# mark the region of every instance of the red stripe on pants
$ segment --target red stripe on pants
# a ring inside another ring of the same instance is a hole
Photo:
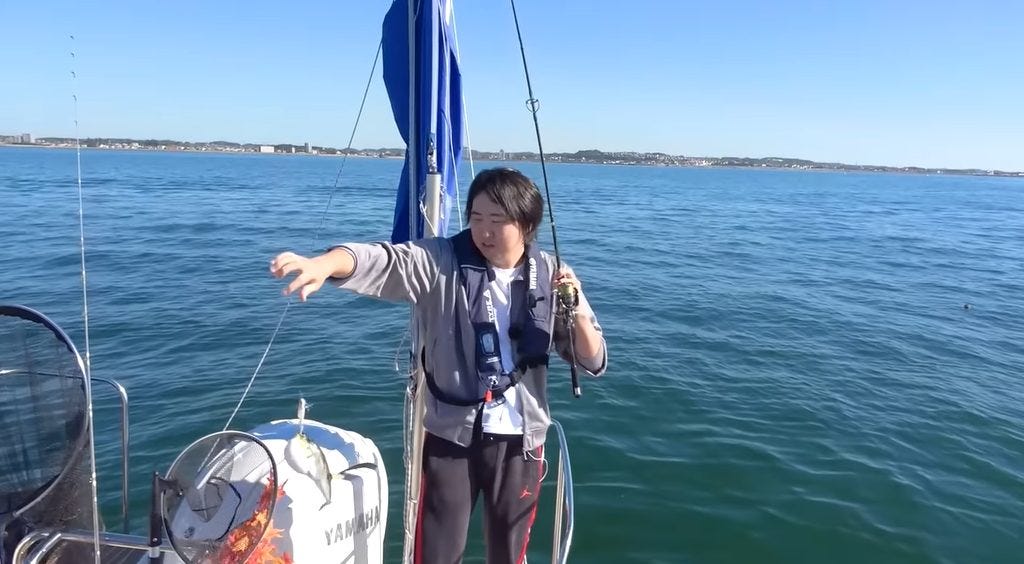
[[[534,506],[529,518],[527,529],[524,536],[522,548],[519,556],[517,560],[517,564],[522,564],[525,560],[527,547],[528,545],[530,532],[535,519],[539,503],[539,498],[541,483],[544,475],[543,468],[544,464],[543,445],[537,449],[540,453],[538,457],[538,480],[535,489],[534,500]]]
[[[422,540],[423,516],[423,510],[426,487],[426,482],[422,468],[421,462],[421,470],[420,489],[418,501],[416,530],[414,542],[414,564],[423,564],[422,552],[423,538]],[[425,444],[426,437],[424,433],[424,440],[422,444]],[[421,459],[422,453],[425,449],[421,447]]]

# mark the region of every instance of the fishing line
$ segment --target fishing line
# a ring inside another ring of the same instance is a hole
[[[82,286],[84,337],[84,386],[86,399],[87,419],[90,447],[90,475],[93,521],[93,547],[95,564],[100,564],[100,553],[98,497],[96,474],[95,440],[93,420],[91,374],[91,354],[89,332],[89,323],[84,218],[84,201],[82,181],[80,133],[77,89],[76,57],[74,49],[75,36],[69,35],[73,47],[70,53],[72,61],[71,75],[76,154],[76,179],[78,198],[78,209],[80,248],[80,262]]]
[[[553,204],[551,199],[541,135],[537,113],[539,109],[539,100],[534,96],[522,37],[514,0],[510,0],[518,39],[529,96],[526,104],[532,116],[535,129],[549,217],[549,222],[551,226],[552,240],[556,262],[556,271],[560,273],[562,269],[562,264],[557,239],[556,225],[553,213]],[[572,320],[575,315],[575,309],[578,304],[578,296],[573,286],[558,286],[557,293],[560,302],[565,311],[565,315],[571,356],[570,368],[572,392],[575,397],[580,397],[581,389],[578,381],[577,364],[575,349],[575,333]]]
[[[345,150],[344,155],[327,202],[322,215],[320,223],[315,231],[311,248],[315,249],[322,231],[326,223],[326,219],[339,185],[341,177],[350,154],[355,135],[357,131],[376,69],[382,51],[383,39],[378,46],[356,118]],[[274,330],[264,351],[238,402],[224,427],[223,431],[227,430],[244,402],[258,374],[261,369],[282,326],[285,318],[294,300],[294,294],[292,294],[287,301]]]

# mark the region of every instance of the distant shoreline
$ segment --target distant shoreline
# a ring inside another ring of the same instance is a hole
[[[587,150],[573,153],[545,153],[545,161],[553,163],[692,168],[762,169],[936,175],[944,175],[1024,178],[1024,172],[980,169],[960,169],[866,165],[852,165],[841,163],[824,163],[802,159],[771,157],[762,158],[732,157],[692,157],[668,155],[663,153],[611,152]],[[144,140],[101,138],[90,138],[80,140],[82,149],[98,150],[185,153],[201,153],[341,157],[403,159],[405,149],[393,148],[340,150],[335,148],[304,145],[300,146],[288,144],[267,145],[221,142],[197,143],[168,140]],[[539,162],[539,155],[531,152],[480,151],[472,150],[472,159],[511,162]],[[34,143],[0,143],[0,147],[18,147],[64,149],[74,149],[77,143],[73,138],[38,138]]]

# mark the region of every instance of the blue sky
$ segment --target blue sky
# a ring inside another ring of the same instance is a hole
[[[808,1],[744,2],[518,0],[546,151],[586,149],[655,151],[700,156],[782,156],[867,164],[1024,169],[1024,6],[1024,2]],[[282,2],[84,2],[0,0],[0,134],[71,135],[73,131],[72,91],[77,89],[82,136],[273,142],[345,146],[377,46],[386,1]],[[487,0],[455,0],[471,140],[477,149],[535,150],[532,123],[524,105],[526,90],[508,2]],[[358,147],[400,146],[378,71],[354,146]]]

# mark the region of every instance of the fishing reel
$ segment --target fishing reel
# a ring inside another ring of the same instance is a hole
[[[571,284],[566,283],[557,286],[556,291],[559,305],[563,311],[569,314],[575,314],[576,309],[579,304],[579,296],[575,287]]]
[[[575,329],[574,329],[576,310],[579,304],[579,295],[574,285],[567,283],[556,286],[556,293],[558,304],[563,314],[569,337],[571,359],[570,368],[572,392],[575,398],[581,397],[581,388],[579,384],[577,369],[577,362],[575,348]]]

